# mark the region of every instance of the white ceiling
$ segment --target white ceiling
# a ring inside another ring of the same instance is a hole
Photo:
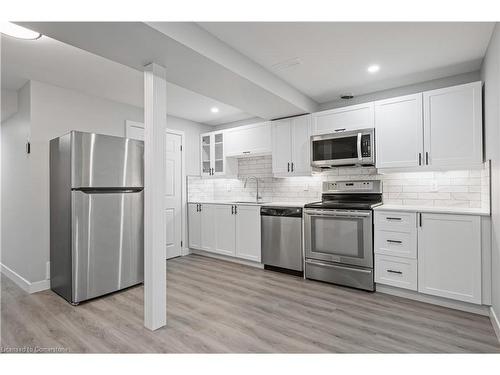
[[[2,36],[1,45],[1,68],[2,88],[16,90],[23,86],[30,79],[80,91],[88,94],[139,107],[143,107],[143,77],[140,71],[115,62],[45,36],[38,40],[28,41]],[[210,125],[216,125],[249,118],[253,116],[233,107],[173,84],[167,82],[167,112],[171,115]],[[215,114],[209,110],[213,107],[219,108],[219,112]]]
[[[414,83],[472,71],[479,69],[495,23],[391,23],[387,22],[375,23],[312,23],[302,22],[290,23],[232,22],[212,23],[197,23],[203,28],[235,49],[269,70],[300,91],[320,103],[336,100],[342,93],[351,92],[357,95]],[[369,74],[366,69],[371,64],[379,64],[381,68],[377,74]]]

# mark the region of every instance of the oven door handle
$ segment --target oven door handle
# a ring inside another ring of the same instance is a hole
[[[311,216],[332,217],[367,217],[371,216],[371,212],[344,212],[340,211],[334,212],[327,212],[305,211],[305,214]]]
[[[362,133],[359,132],[357,135],[357,148],[358,160],[361,161],[362,161],[362,152],[361,147]]]
[[[320,266],[328,268],[339,268],[351,270],[369,274],[372,273],[372,270],[367,270],[359,268],[355,268],[346,266],[344,264],[340,265],[331,264],[320,262],[314,260],[308,259],[304,261],[309,264],[314,265]]]

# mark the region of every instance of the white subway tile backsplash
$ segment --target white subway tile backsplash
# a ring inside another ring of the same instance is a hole
[[[488,208],[490,204],[490,191],[489,162],[485,163],[482,169],[461,170],[451,171],[414,172],[378,174],[376,169],[372,167],[343,167],[313,172],[312,176],[281,178],[274,178],[272,174],[272,156],[261,156],[238,160],[239,170],[238,179],[203,179],[199,177],[188,177],[188,200],[206,199],[221,200],[246,200],[255,198],[256,188],[255,181],[249,179],[248,186],[244,188],[245,177],[254,176],[259,177],[259,193],[264,201],[316,201],[321,199],[322,181],[354,180],[359,179],[379,179],[383,181],[384,202],[389,204],[446,207],[452,206],[457,207]]]

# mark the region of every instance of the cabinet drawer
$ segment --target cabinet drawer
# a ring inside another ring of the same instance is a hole
[[[416,231],[409,232],[411,233],[376,229],[374,237],[374,250],[376,254],[378,254],[408,258],[417,259],[417,250]]]
[[[417,259],[410,259],[387,256],[376,254],[375,257],[375,282],[378,283],[417,291]]]
[[[392,231],[404,232],[408,233],[416,231],[416,213],[414,212],[383,211],[375,211],[375,219],[374,221],[376,230],[380,229],[384,229]]]

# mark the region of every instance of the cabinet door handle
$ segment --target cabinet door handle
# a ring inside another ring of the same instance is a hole
[[[426,165],[429,165],[429,154],[426,150]]]
[[[389,243],[395,243],[400,244],[403,242],[399,240],[395,240],[387,239],[389,240],[385,240]]]
[[[387,272],[390,273],[398,274],[402,274],[402,271],[399,271],[388,269]]]
[[[291,172],[295,171],[294,170],[294,164],[292,161],[291,166]]]
[[[341,132],[346,130],[346,128],[339,128],[334,130],[336,132]]]
[[[288,164],[287,171],[290,172],[290,162],[288,162]]]
[[[422,213],[419,213],[419,226],[422,227]]]
[[[234,205],[231,206],[231,212],[233,216],[234,213]]]
[[[199,210],[201,213],[202,209],[202,204],[200,204],[200,210]]]
[[[421,166],[422,160],[422,155],[420,152],[418,155],[418,162],[419,166]]]
[[[387,220],[400,221],[403,219],[399,217],[386,217]]]

